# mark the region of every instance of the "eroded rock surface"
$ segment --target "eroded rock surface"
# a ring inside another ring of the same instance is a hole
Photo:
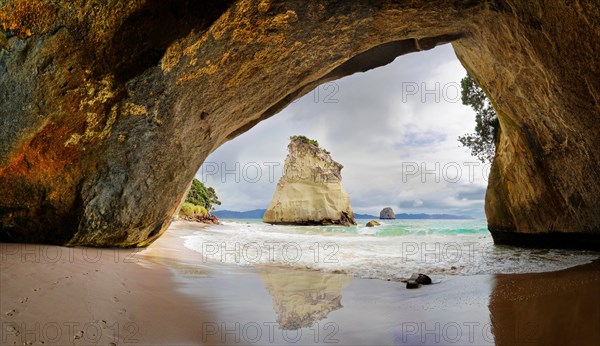
[[[469,36],[452,43],[458,57],[484,87],[490,96],[499,116],[501,130],[497,152],[490,174],[485,206],[489,228],[497,243],[546,247],[584,247],[600,250],[600,98],[600,64],[598,58],[600,51],[600,3],[591,1],[556,2],[528,1],[499,1],[490,8],[496,15],[477,16],[469,26]]]
[[[396,217],[394,212],[392,208],[390,207],[386,207],[380,211],[380,219],[395,219]]]
[[[343,166],[332,159],[328,152],[311,143],[306,138],[298,137],[292,139],[288,147],[289,151],[284,164],[284,173],[278,183],[270,204],[263,217],[263,222],[275,224],[322,225],[355,225],[354,215],[350,205],[350,199],[342,185],[341,171]]]
[[[489,93],[500,116],[501,138],[485,201],[489,227],[497,242],[541,244],[556,238],[559,245],[598,246],[600,235],[600,101],[600,7],[596,0],[559,2],[503,0],[489,1],[321,1],[317,2],[250,0],[226,1],[141,0],[72,1],[0,0],[0,240],[98,246],[147,246],[168,227],[187,186],[205,158],[217,147],[274,114],[321,83],[389,63],[399,55],[424,50],[452,41],[459,58],[467,69]]]

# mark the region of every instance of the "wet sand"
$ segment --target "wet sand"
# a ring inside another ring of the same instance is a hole
[[[600,262],[551,273],[441,277],[441,283],[408,291],[402,283],[352,278],[346,275],[270,266],[242,267],[204,261],[201,255],[185,248],[181,236],[189,234],[176,222],[169,231],[148,249],[127,250],[67,248],[41,245],[0,244],[0,344],[90,345],[196,345],[200,344],[271,345],[289,344],[390,345],[450,345],[520,344],[529,345],[600,345]]]

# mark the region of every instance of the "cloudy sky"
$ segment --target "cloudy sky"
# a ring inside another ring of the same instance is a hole
[[[473,131],[475,114],[470,108],[460,104],[459,82],[466,74],[449,44],[426,52],[415,53],[399,57],[392,64],[364,73],[360,73],[323,85],[292,104],[275,116],[262,122],[246,133],[223,145],[208,157],[197,177],[215,188],[223,204],[218,209],[242,211],[267,208],[282,171],[290,136],[300,134],[318,140],[321,146],[330,151],[333,159],[344,165],[342,172],[343,184],[350,196],[352,209],[357,213],[378,214],[383,207],[391,206],[396,213],[443,213],[484,217],[483,202],[489,167],[478,162],[457,140],[457,136]]]

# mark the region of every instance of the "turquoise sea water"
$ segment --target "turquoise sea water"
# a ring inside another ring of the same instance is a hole
[[[357,219],[358,225],[349,227],[341,226],[267,226],[276,227],[276,231],[295,233],[299,232],[326,235],[336,234],[355,235],[360,235],[369,234],[380,237],[393,236],[418,235],[448,235],[473,234],[488,235],[487,225],[486,220],[477,219],[461,220],[383,220],[376,219],[382,225],[378,227],[366,227],[366,223],[371,220],[367,219]],[[225,224],[268,225],[263,223],[261,219],[224,219]]]
[[[185,246],[197,252],[204,260],[243,265],[256,265],[271,264],[327,271],[343,271],[358,277],[396,280],[408,277],[413,272],[421,272],[433,275],[465,275],[553,271],[591,262],[598,257],[597,253],[581,251],[526,249],[494,245],[485,220],[379,220],[381,227],[366,227],[367,219],[357,221],[359,225],[350,227],[334,226],[286,226],[265,224],[259,219],[222,220],[222,225],[212,225],[203,230],[186,237]]]

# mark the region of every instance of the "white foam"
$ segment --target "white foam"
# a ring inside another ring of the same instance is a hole
[[[276,226],[255,222],[241,222],[223,221],[221,225],[214,225],[185,238],[185,246],[201,254],[203,260],[243,265],[252,265],[269,263],[329,271],[345,271],[355,276],[366,278],[397,279],[405,278],[415,271],[431,274],[452,275],[465,275],[538,272],[553,271],[587,263],[599,258],[597,254],[581,251],[551,250],[536,250],[494,246],[491,236],[486,232],[446,234],[443,230],[466,226],[481,229],[483,224],[472,221],[456,222],[450,221],[442,222],[438,221],[434,230],[425,222],[411,221],[406,225],[408,234],[395,236],[378,236],[382,232],[396,226],[393,222],[378,228],[356,227],[322,227]]]

